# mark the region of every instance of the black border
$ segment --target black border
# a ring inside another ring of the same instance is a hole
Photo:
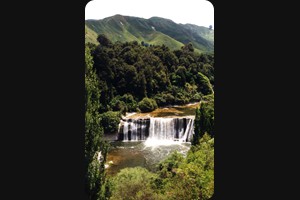
[[[84,115],[84,67],[84,18],[84,9],[87,2],[69,1],[46,1],[6,2],[1,6],[4,16],[2,16],[2,40],[3,54],[1,62],[2,73],[1,86],[3,87],[1,104],[5,108],[2,112],[1,149],[3,154],[1,164],[1,183],[1,199],[87,199],[84,193]]]

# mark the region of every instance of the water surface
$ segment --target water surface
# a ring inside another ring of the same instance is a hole
[[[144,141],[131,142],[113,141],[111,143],[111,147],[108,153],[107,159],[107,164],[110,166],[106,169],[108,175],[111,176],[116,174],[122,169],[128,167],[135,167],[140,166],[154,172],[158,163],[163,160],[174,151],[177,151],[185,155],[190,148],[190,143],[183,143],[172,141],[159,141],[161,142],[155,141],[148,140]],[[108,164],[108,163],[112,162],[112,164]]]

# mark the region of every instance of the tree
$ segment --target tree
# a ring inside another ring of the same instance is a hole
[[[93,160],[88,164],[88,170],[87,168],[86,178],[87,192],[89,195],[90,199],[97,200],[100,195],[101,191],[100,189],[101,189],[102,178],[101,173],[101,166],[99,160],[97,159],[98,153],[95,153]]]
[[[194,180],[195,185],[194,187],[200,189],[199,194],[199,199],[207,200],[211,198],[214,192],[214,139],[209,134],[205,133],[201,138],[198,145],[193,145],[189,151],[186,158],[186,162],[182,165],[181,164],[181,169],[183,169],[184,174]]]
[[[192,145],[185,159],[179,152],[175,152],[169,156],[166,160],[162,161],[159,165],[159,172],[158,170],[159,178],[158,183],[160,183],[160,189],[162,194],[164,195],[165,199],[172,200],[181,199],[192,200],[196,199],[203,200],[207,200],[211,198],[214,192],[214,139],[210,137],[206,132],[199,141],[198,145]]]
[[[120,122],[121,117],[119,112],[118,112],[109,111],[102,114],[101,115],[101,124],[104,130],[104,133],[116,133],[118,130],[118,126]]]
[[[110,199],[113,200],[127,199],[128,200],[155,200],[159,199],[157,192],[155,190],[155,181],[157,177],[157,175],[153,173],[150,172],[144,168],[140,167],[135,167],[137,168],[126,168],[121,170],[112,180],[112,191],[111,193],[112,195]]]
[[[124,94],[124,95],[120,97],[120,100],[124,102],[125,102],[126,106],[126,110],[129,112],[135,112],[137,108],[137,103],[134,98],[133,95],[129,94]]]
[[[200,107],[200,130],[201,134],[204,134],[206,131],[209,135],[214,136],[214,101],[210,101],[212,102],[201,102]]]
[[[143,112],[150,112],[154,110],[158,107],[156,101],[153,99],[152,99],[145,97],[146,98],[142,98],[144,99],[138,103],[138,105],[139,109]]]
[[[200,72],[199,71],[196,77],[196,82],[198,85],[198,91],[205,95],[212,94],[213,92],[212,86],[209,80],[205,75]]]
[[[99,100],[100,96],[100,92],[99,83],[95,70],[93,67],[93,61],[91,56],[89,47],[86,45],[85,52],[85,155],[85,184],[85,188],[88,195],[92,200],[96,200],[98,197],[100,191],[100,187],[104,180],[104,173],[103,175],[104,165],[99,165],[96,155],[101,151],[104,155],[104,159],[106,156],[107,148],[106,144],[103,140],[103,129],[100,124],[100,116],[98,112],[100,105]]]
[[[181,86],[181,87],[185,86],[186,81],[186,77],[187,71],[185,67],[183,66],[179,66],[177,70],[176,71],[176,76],[175,83],[177,86]]]
[[[212,25],[209,25],[209,29],[212,30]]]
[[[89,46],[93,49],[92,53],[94,64],[99,80],[101,91],[99,112],[106,112],[111,110],[116,111],[120,111],[124,113],[127,111],[136,111],[136,106],[129,106],[124,100],[116,99],[117,96],[122,96],[126,94],[132,94],[137,103],[146,97],[155,99],[159,105],[178,104],[183,104],[194,101],[200,100],[201,96],[213,93],[214,75],[214,58],[213,54],[198,54],[194,52],[192,43],[188,43],[181,49],[172,52],[166,45],[155,45],[150,48],[143,48],[142,44],[146,44],[145,40],[139,43],[135,42],[124,42],[126,43],[117,42],[112,44],[104,35],[98,35],[103,44],[96,46]]]
[[[158,167],[159,169],[159,174],[161,178],[168,178],[172,177],[176,174],[175,171],[173,171],[174,168],[178,168],[180,164],[184,161],[184,159],[183,155],[176,151],[173,153],[167,158],[164,161],[160,162]]]
[[[134,86],[137,76],[137,72],[135,67],[132,65],[124,65],[126,66],[125,79],[127,83],[127,88],[130,88]]]
[[[212,100],[205,102],[201,101],[200,104],[200,108],[197,108],[196,110],[196,114],[194,124],[195,127],[194,128],[193,145],[199,144],[199,139],[206,133],[213,137],[214,135],[214,104],[213,95],[211,95],[210,98],[206,98]]]
[[[98,151],[101,143],[101,138],[103,134],[103,130],[100,124],[100,116],[98,110],[100,106],[99,101],[100,95],[100,91],[99,84],[97,76],[93,67],[93,63],[91,55],[88,47],[86,47],[85,52],[85,155],[87,162],[91,161],[96,151]]]
[[[182,47],[183,51],[192,52],[194,52],[194,48],[192,43],[190,42],[186,44]]]
[[[103,34],[99,34],[97,38],[97,41],[101,44],[99,45],[108,46],[112,45],[111,41],[107,38],[109,37],[107,37]]]

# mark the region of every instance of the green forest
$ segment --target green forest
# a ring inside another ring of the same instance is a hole
[[[187,43],[179,49],[173,50],[164,45],[154,45],[143,42],[112,42],[103,33],[97,36],[98,45],[91,43],[85,43],[85,183],[85,190],[91,200],[122,199],[134,200],[151,199],[155,200],[166,199],[196,199],[205,200],[211,198],[214,192],[214,53],[200,53],[194,50],[192,43]],[[118,125],[122,115],[128,112],[149,112],[161,107],[172,105],[183,105],[192,102],[200,102],[200,106],[195,111],[194,134],[191,147],[186,156],[176,152],[170,155],[167,159],[160,162],[155,171],[151,172],[144,168],[140,167],[122,169],[118,174],[112,177],[107,177],[104,165],[110,145],[104,138],[104,134],[115,133],[118,129]]]

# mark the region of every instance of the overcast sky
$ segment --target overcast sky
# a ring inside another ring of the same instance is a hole
[[[88,3],[85,8],[85,19],[101,19],[112,16],[118,14],[129,16],[141,17],[147,19],[154,16],[170,19],[175,22],[184,24],[187,23],[208,27],[211,25],[214,27],[214,10],[213,6],[209,1],[203,0],[93,0]]]

